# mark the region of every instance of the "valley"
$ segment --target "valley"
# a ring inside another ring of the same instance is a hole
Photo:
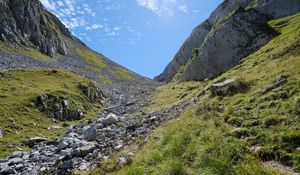
[[[0,174],[19,174],[23,175],[50,174],[60,175],[69,174],[89,175],[98,174],[140,175],[145,174],[192,175],[202,174],[229,175],[299,175],[300,169],[300,4],[298,0],[289,0],[284,3],[280,0],[224,0],[205,22],[197,26],[170,63],[162,73],[153,80],[135,73],[92,50],[69,32],[59,19],[46,10],[38,0],[31,1],[25,0],[18,4],[17,0],[1,0],[0,5],[1,14],[0,35]],[[15,11],[24,12],[19,14]]]

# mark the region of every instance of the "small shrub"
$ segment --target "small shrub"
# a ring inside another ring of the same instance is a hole
[[[294,148],[300,147],[300,132],[291,132],[287,134],[282,136],[282,138],[281,136],[282,142],[289,144],[289,146],[290,146]]]
[[[187,171],[182,162],[174,160],[173,160],[169,162],[167,166],[169,166],[165,169],[167,170],[166,174],[171,175],[186,175],[187,173]]]
[[[270,117],[266,117],[265,121],[264,122],[264,126],[267,128],[271,126],[280,124],[282,120],[278,118],[271,116]]]

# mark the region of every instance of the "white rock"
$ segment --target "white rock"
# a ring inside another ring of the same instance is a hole
[[[106,116],[108,117],[102,118],[100,119],[101,123],[105,125],[109,125],[116,124],[118,122],[118,118],[115,114],[111,113]]]

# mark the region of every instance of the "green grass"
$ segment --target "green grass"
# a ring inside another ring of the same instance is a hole
[[[76,54],[77,54],[82,58],[89,64],[91,65],[93,70],[97,71],[101,71],[107,66],[106,63],[106,62],[103,57],[102,57],[98,54],[88,49],[84,48],[76,48]]]
[[[183,100],[195,98],[201,94],[202,89],[201,89],[205,83],[201,82],[187,82],[183,83],[173,83],[166,85],[158,87],[153,95],[150,100],[150,103],[146,106],[144,110],[148,112],[150,112],[160,110],[178,103]]]
[[[280,174],[267,168],[261,163],[265,161],[274,160],[293,168],[296,172],[300,172],[300,155],[299,151],[300,129],[299,99],[300,93],[300,13],[290,17],[276,20],[269,23],[274,29],[281,33],[258,51],[244,59],[242,63],[231,70],[210,81],[204,82],[196,82],[174,83],[159,87],[146,108],[149,111],[159,110],[185,99],[198,98],[199,104],[188,110],[178,119],[165,123],[154,132],[141,150],[137,151],[132,164],[120,169],[116,166],[108,171],[97,170],[89,173],[118,174],[127,175],[160,174],[180,175],[189,174],[203,174],[207,175],[214,174],[226,175],[243,174],[248,175]],[[242,80],[251,84],[248,89],[228,96],[211,96],[209,89],[211,84],[233,78]],[[265,94],[256,93],[261,89],[274,83],[276,77],[284,73],[289,73],[287,83]],[[206,95],[198,96],[202,90],[206,90]]]
[[[122,80],[130,80],[135,79],[136,76],[131,72],[123,68],[115,67],[116,68],[112,68],[110,71],[111,75],[115,78]]]
[[[45,93],[52,94],[64,97],[72,101],[81,106],[90,104],[92,107],[87,113],[84,118],[86,120],[94,118],[102,106],[99,104],[93,104],[83,95],[78,87],[79,84],[87,85],[91,82],[86,79],[79,77],[72,73],[62,70],[53,71],[51,70],[16,70],[12,71],[0,71],[0,128],[5,131],[5,136],[0,139],[0,156],[3,157],[8,155],[18,147],[28,150],[21,142],[28,137],[39,136],[43,136],[49,138],[56,138],[65,132],[68,128],[64,128],[57,130],[47,130],[48,127],[52,125],[58,125],[62,126],[63,122],[53,122],[46,114],[39,111],[35,105],[35,99],[40,95]],[[78,120],[73,122],[69,122],[71,125],[79,122]]]
[[[42,61],[46,61],[53,60],[53,58],[49,57],[48,56],[43,54],[37,50],[33,48],[22,46],[15,47],[0,41],[0,51],[9,54],[14,54],[29,57]]]
[[[235,138],[227,136],[229,132],[227,128],[220,122],[218,116],[214,116],[206,120],[201,120],[201,115],[197,113],[195,109],[191,109],[186,112],[177,120],[172,121],[161,127],[154,133],[146,145],[138,153],[134,159],[133,164],[111,174],[115,174],[130,175],[135,174],[139,175],[146,174],[168,174],[173,175],[196,174],[254,174],[276,174],[263,167],[258,160],[252,157],[249,150],[244,145],[239,143]]]

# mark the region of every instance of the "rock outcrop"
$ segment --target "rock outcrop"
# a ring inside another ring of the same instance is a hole
[[[228,70],[238,64],[240,60],[249,54],[252,53],[272,39],[276,35],[276,31],[266,24],[267,18],[254,9],[245,11],[243,8],[239,8],[230,18],[221,22],[211,30],[199,50],[199,55],[195,58],[189,60],[179,79],[182,81],[195,80],[203,80],[207,78],[212,78],[217,75]]]
[[[283,3],[281,0],[225,0],[211,15],[208,19],[194,29],[192,33],[177,53],[171,63],[166,68],[163,73],[154,78],[159,81],[169,82],[175,78],[182,81],[195,80],[201,80],[213,77],[229,69],[238,64],[239,60],[247,55],[252,53],[258,48],[265,44],[274,36],[274,32],[267,26],[267,21],[273,19],[288,16],[300,11],[300,1],[296,0],[288,0]],[[235,22],[239,22],[233,27],[237,30],[231,31],[226,31],[226,28],[234,24]],[[199,55],[194,56],[193,51],[195,49],[199,50]],[[222,44],[226,44],[225,48],[219,48]],[[240,40],[244,44],[237,45]],[[221,50],[222,54],[214,53]],[[246,39],[248,35],[254,38],[250,38]],[[260,31],[264,31],[261,36]],[[219,44],[214,47],[213,44]],[[226,41],[230,38],[230,42]],[[223,58],[224,54],[227,58]]]
[[[22,45],[35,48],[44,54],[52,57],[56,54],[66,55],[68,50],[66,42],[66,38],[72,39],[73,38],[71,34],[65,26],[61,23],[57,17],[45,10],[41,4],[38,0],[27,1],[13,0],[0,0],[0,40],[14,45]]]

